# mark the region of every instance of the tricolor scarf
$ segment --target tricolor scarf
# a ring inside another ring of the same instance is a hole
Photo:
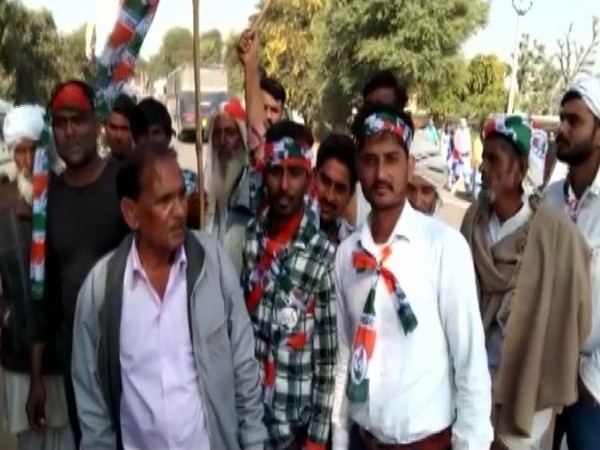
[[[393,114],[385,112],[376,112],[367,117],[364,122],[363,129],[366,136],[371,136],[387,132],[395,136],[403,142],[407,151],[409,151],[413,138],[413,134],[411,128],[399,117]]]
[[[151,24],[160,0],[125,0],[122,4],[118,19],[104,51],[99,61],[97,82],[96,111],[101,119],[107,117],[113,102],[119,94],[124,84],[132,74],[143,42]],[[46,215],[47,195],[49,176],[49,146],[51,142],[51,128],[47,116],[46,126],[39,141],[34,160],[33,176],[34,192],[32,210],[33,218],[32,243],[30,259],[31,293],[33,300],[41,300],[44,294],[45,268]]]
[[[375,276],[361,315],[359,325],[353,343],[352,358],[349,369],[349,380],[347,386],[347,396],[352,403],[365,403],[369,396],[369,380],[368,369],[376,343],[377,334],[375,320],[375,300],[377,283],[382,279],[393,302],[401,325],[405,334],[411,333],[418,325],[417,319],[396,277],[384,264],[392,253],[391,244],[383,248],[381,256],[379,260],[365,249],[359,241],[359,248],[353,255],[353,266],[358,273],[370,272]]]

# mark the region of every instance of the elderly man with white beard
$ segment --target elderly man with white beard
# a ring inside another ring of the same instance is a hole
[[[246,115],[244,108],[239,100],[234,99],[221,105],[219,112],[213,117],[209,126],[209,140],[206,153],[205,172],[205,184],[207,195],[207,202],[205,230],[215,235],[230,257],[239,274],[242,266],[242,251],[246,225],[253,215],[250,206],[250,197],[247,165],[248,158],[247,135],[245,123]]]
[[[44,127],[43,110],[40,106],[24,105],[13,108],[5,118],[3,132],[9,150],[13,157],[14,165],[0,177],[0,363],[4,371],[3,383],[1,387],[5,413],[4,421],[10,433],[17,436],[17,450],[69,450],[75,448],[72,434],[69,426],[63,380],[60,374],[60,363],[53,345],[46,345],[42,367],[46,389],[46,421],[40,429],[31,429],[28,421],[25,407],[29,388],[30,352],[28,304],[29,300],[29,256],[32,232],[32,199],[33,195],[32,172],[36,143]]]

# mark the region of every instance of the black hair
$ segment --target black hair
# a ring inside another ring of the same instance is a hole
[[[565,103],[566,103],[573,100],[578,100],[582,99],[582,96],[576,91],[574,91],[570,90],[572,91],[567,91],[562,98],[560,104],[561,107],[565,105]]]
[[[359,150],[363,148],[367,136],[365,132],[364,125],[366,119],[373,114],[378,113],[393,115],[401,119],[409,128],[413,137],[415,130],[413,121],[411,115],[400,108],[394,105],[378,103],[365,104],[358,112],[352,126],[352,132],[358,144]],[[405,142],[401,142],[407,153],[410,151]]]
[[[317,153],[316,168],[318,170],[329,160],[334,159],[346,166],[350,174],[350,186],[353,190],[358,180],[355,162],[356,155],[358,151],[357,147],[353,139],[346,135],[334,133],[326,137],[321,143]]]
[[[96,94],[94,89],[88,84],[84,81],[79,79],[70,79],[57,85],[51,93],[50,100],[47,106],[47,111],[51,112],[51,108],[58,93],[66,86],[71,85],[75,85],[80,87],[86,99],[89,103],[91,107],[91,111],[94,112],[96,108],[95,101]]]
[[[260,88],[267,93],[272,96],[275,100],[280,101],[284,106],[287,99],[286,91],[282,85],[279,81],[273,78],[269,77],[261,78],[260,84]]]
[[[115,100],[113,104],[111,112],[121,115],[125,117],[129,120],[132,113],[136,106],[136,104],[133,99],[129,96],[125,94],[120,94]]]
[[[398,109],[404,110],[408,101],[408,96],[405,88],[401,86],[395,74],[390,70],[383,70],[378,72],[370,78],[364,87],[362,92],[363,100],[366,100],[367,97],[377,89],[386,88],[392,89],[394,91],[395,105]]]
[[[173,148],[153,142],[148,142],[143,145],[137,147],[135,151],[130,154],[118,171],[116,181],[116,188],[119,201],[125,198],[136,200],[139,198],[142,188],[142,177],[145,170],[157,161],[173,158],[177,160],[177,154]]]
[[[287,137],[291,138],[295,141],[301,141],[310,147],[315,143],[310,129],[298,123],[288,120],[284,120],[271,126],[267,132],[265,138],[266,142],[275,142]]]
[[[132,109],[129,119],[132,136],[135,141],[140,137],[148,134],[149,128],[153,125],[158,125],[162,127],[167,135],[173,134],[171,118],[165,105],[154,98],[149,97],[144,99]]]

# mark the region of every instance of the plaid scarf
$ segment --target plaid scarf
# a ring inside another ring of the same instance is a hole
[[[132,74],[143,42],[151,24],[160,0],[125,0],[122,4],[118,19],[104,51],[98,63],[96,110],[99,117],[103,118],[107,117],[113,102],[119,94],[124,84]],[[51,140],[51,129],[47,116],[46,126],[39,141],[34,161],[33,175],[34,193],[32,209],[33,217],[32,245],[30,259],[31,294],[33,300],[42,300],[44,293],[45,271],[46,212],[49,176],[49,147]]]
[[[251,273],[248,281],[250,290],[246,302],[249,313],[253,314],[259,306],[265,291],[274,289],[277,281],[277,288],[282,290],[296,300],[293,305],[306,314],[313,314],[316,304],[314,299],[309,299],[305,304],[301,299],[291,281],[280,265],[295,235],[298,231],[304,215],[300,213],[289,221],[279,234],[272,238],[265,235],[261,237],[262,256],[255,268]],[[279,333],[278,331],[273,341],[268,344],[264,375],[264,397],[266,402],[270,404],[273,398],[276,372],[274,354],[275,347],[280,344]],[[293,349],[298,351],[304,348],[311,338],[313,329],[306,332],[296,333],[287,337],[283,343]]]
[[[353,255],[353,266],[358,273],[370,272],[375,275],[373,283],[369,291],[361,316],[358,328],[354,339],[351,363],[349,369],[349,380],[347,386],[347,396],[352,403],[362,403],[367,401],[369,394],[369,381],[368,370],[375,346],[377,335],[375,321],[375,305],[376,287],[379,280],[383,280],[389,294],[393,295],[393,299],[400,322],[405,334],[412,332],[417,327],[418,322],[395,275],[383,265],[392,253],[391,245],[384,247],[379,261],[359,243],[359,248]]]

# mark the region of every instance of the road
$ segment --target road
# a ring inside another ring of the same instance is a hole
[[[465,210],[468,206],[468,203],[455,197],[446,191],[442,191],[443,205],[440,211],[440,217],[453,226],[459,227]],[[196,157],[195,146],[192,144],[175,141],[174,146],[177,152],[180,165],[184,168],[190,169],[195,171],[197,166]],[[11,436],[4,432],[0,432],[0,449],[5,450],[15,450],[15,443]],[[2,408],[4,403],[0,401],[0,418],[3,414]],[[437,179],[439,176],[432,174],[432,178]],[[4,166],[0,164],[0,172]]]

